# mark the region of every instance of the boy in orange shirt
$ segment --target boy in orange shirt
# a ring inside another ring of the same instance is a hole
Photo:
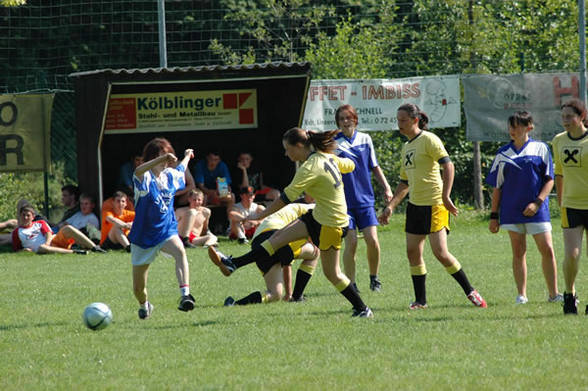
[[[124,249],[130,253],[130,243],[127,237],[132,225],[135,216],[135,212],[126,209],[127,203],[127,195],[121,191],[116,191],[113,197],[113,210],[103,210],[102,217],[101,239],[100,244],[103,249]]]

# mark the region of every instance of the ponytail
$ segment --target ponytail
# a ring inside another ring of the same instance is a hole
[[[424,112],[415,104],[407,103],[402,105],[398,109],[398,111],[402,110],[408,114],[410,118],[418,118],[418,127],[423,130],[428,130],[428,125],[429,119],[428,115]]]
[[[336,149],[337,145],[334,138],[338,131],[336,130],[321,132],[310,131],[295,127],[290,129],[284,133],[283,138],[288,144],[293,145],[300,143],[306,146],[311,147],[322,152],[332,153]]]

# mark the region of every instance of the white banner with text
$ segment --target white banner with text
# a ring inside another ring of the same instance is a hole
[[[302,127],[311,130],[324,131],[336,129],[335,112],[340,105],[349,104],[356,108],[359,118],[358,129],[365,131],[382,131],[397,130],[396,113],[399,106],[406,103],[416,103],[430,118],[429,128],[448,128],[460,126],[460,81],[458,75],[448,75],[395,79],[345,80],[312,80],[308,93]]]

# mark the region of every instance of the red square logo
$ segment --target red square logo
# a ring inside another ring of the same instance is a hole
[[[254,113],[253,109],[240,109],[239,112],[239,124],[253,124],[254,122]]]
[[[237,109],[237,94],[223,94],[223,108],[226,109]]]

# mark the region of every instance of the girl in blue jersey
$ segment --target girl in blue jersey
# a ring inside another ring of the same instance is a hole
[[[534,128],[532,116],[526,111],[518,111],[508,118],[508,130],[512,141],[499,149],[486,180],[489,185],[493,187],[490,222],[489,227],[490,232],[497,233],[501,227],[509,232],[513,257],[512,263],[513,273],[518,293],[515,304],[524,304],[528,302],[527,293],[526,234],[532,235],[542,258],[542,268],[549,293],[548,302],[563,302],[563,296],[557,292],[557,269],[552,240],[548,196],[554,186],[554,175],[552,158],[548,147],[545,143],[531,139],[528,134]]]
[[[366,242],[367,258],[369,267],[370,287],[371,291],[380,291],[381,283],[378,277],[380,262],[380,246],[377,231],[378,222],[375,209],[375,199],[374,192],[371,182],[371,172],[383,189],[386,204],[392,199],[392,191],[377,161],[371,137],[367,133],[357,132],[358,119],[357,112],[353,106],[347,104],[339,107],[335,114],[336,123],[341,132],[336,135],[337,147],[336,154],[341,157],[350,158],[355,164],[355,168],[352,172],[342,175],[349,219],[349,229],[345,239],[345,248],[343,254],[343,261],[345,272],[355,286],[356,264],[355,258],[357,247],[357,230],[361,231]]]
[[[145,319],[151,316],[153,306],[148,300],[146,287],[149,265],[153,262],[160,249],[174,257],[176,262],[176,274],[180,288],[181,296],[178,309],[182,311],[189,311],[193,309],[195,303],[189,288],[189,269],[185,249],[177,231],[177,223],[174,212],[173,203],[176,191],[184,188],[185,184],[184,173],[190,159],[194,157],[193,149],[186,149],[183,160],[173,169],[173,165],[178,161],[170,142],[163,138],[155,138],[146,145],[143,152],[144,163],[137,167],[133,177],[135,200],[135,220],[129,236],[131,244],[131,250],[133,270],[133,284],[134,294],[140,304],[139,318]]]

